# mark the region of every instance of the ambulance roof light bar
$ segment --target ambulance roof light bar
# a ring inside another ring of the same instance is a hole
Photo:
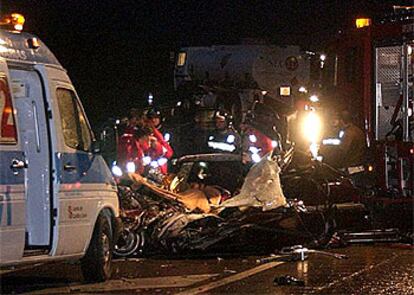
[[[16,13],[11,13],[13,14],[6,15],[0,18],[0,27],[6,27],[7,29],[11,29],[15,31],[20,32],[23,30],[23,26],[25,22],[25,19],[23,15]]]

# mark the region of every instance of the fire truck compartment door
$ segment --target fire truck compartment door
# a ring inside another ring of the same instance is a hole
[[[403,45],[395,45],[393,46],[389,46],[377,47],[375,50],[375,57],[376,107],[375,125],[376,137],[377,140],[384,140],[389,132],[392,131],[393,127],[391,120],[396,108],[400,104],[399,100],[402,99],[404,83],[408,83],[408,94],[412,99],[413,91],[413,52],[407,58],[403,58]],[[399,113],[396,120],[402,119],[403,114],[400,107]],[[408,79],[404,79],[404,66],[408,71]],[[410,44],[411,48],[413,48],[413,43]],[[408,66],[404,64],[408,62]]]

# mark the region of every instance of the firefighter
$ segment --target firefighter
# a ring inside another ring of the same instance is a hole
[[[135,163],[137,152],[138,154],[138,147],[135,136],[135,133],[137,129],[136,125],[137,121],[136,109],[132,109],[128,112],[127,121],[123,129],[122,134],[119,138],[117,144],[118,144],[117,149],[117,161],[124,170],[128,162]]]
[[[126,132],[121,136],[118,144],[118,148],[117,161],[122,170],[125,170],[130,173],[137,173],[141,174],[144,173],[144,169],[145,163],[143,162],[145,149],[148,145],[149,137],[151,135],[151,131],[148,127],[136,128],[132,128],[132,126],[129,126],[128,133]]]
[[[237,150],[240,145],[240,136],[237,131],[233,128],[228,115],[226,112],[222,112],[218,111],[215,115],[215,129],[212,134],[209,135],[208,141],[207,145],[211,148],[216,151],[220,151],[233,152]]]
[[[152,165],[159,167],[162,174],[168,174],[168,160],[173,156],[173,150],[160,131],[162,127],[162,120],[160,112],[154,109],[152,109],[147,112],[146,117],[147,121],[146,122],[147,126],[152,129],[152,137],[150,137],[150,145],[148,151],[148,155],[151,159]]]
[[[349,111],[344,110],[339,114],[339,118],[338,122],[340,127],[339,138],[341,142],[339,146],[339,162],[341,168],[347,168],[349,172],[353,170],[358,171],[357,167],[361,167],[364,163],[366,150],[366,144],[365,135],[363,131],[352,122],[352,117]]]
[[[243,141],[242,143],[243,153],[243,162],[247,163],[252,161],[255,162],[259,162],[261,158],[272,151],[274,147],[271,138],[270,138],[252,126],[248,124],[241,124],[241,128]]]
[[[148,110],[146,114],[147,123],[152,127],[154,127],[161,131],[162,127],[162,119],[161,112],[158,110],[154,108],[152,108]]]
[[[263,157],[273,151],[274,148],[282,149],[282,139],[279,131],[282,127],[280,126],[280,117],[269,107],[261,103],[255,103],[252,109],[246,115],[244,123],[240,126],[242,133],[242,138],[243,160],[246,163],[251,161],[256,163],[260,161]]]
[[[137,128],[139,113],[138,115],[138,110],[134,108],[133,108],[129,110],[127,117],[126,125],[125,125],[123,130],[123,134],[134,134]]]

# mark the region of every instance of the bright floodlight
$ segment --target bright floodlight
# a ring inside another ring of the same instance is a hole
[[[321,121],[319,117],[316,113],[315,111],[310,111],[305,117],[303,121],[302,130],[303,130],[303,134],[307,140],[311,143],[316,143],[319,141],[322,129],[322,125]]]

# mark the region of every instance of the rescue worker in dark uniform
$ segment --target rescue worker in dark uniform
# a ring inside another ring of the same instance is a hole
[[[342,111],[339,116],[339,126],[341,129],[339,136],[341,142],[339,146],[339,151],[340,155],[339,160],[339,167],[344,168],[348,168],[360,166],[364,164],[366,149],[366,141],[364,132],[352,122],[352,118],[351,114],[347,111]]]
[[[123,130],[123,133],[121,134],[134,134],[137,129],[138,119],[138,113],[137,109],[131,108],[133,109],[130,109],[127,116],[127,120],[126,125]]]
[[[217,112],[215,115],[215,129],[209,136],[207,145],[215,152],[233,152],[237,151],[240,146],[241,141],[240,136],[236,130],[232,126],[230,121],[229,123],[229,116],[224,112]]]

